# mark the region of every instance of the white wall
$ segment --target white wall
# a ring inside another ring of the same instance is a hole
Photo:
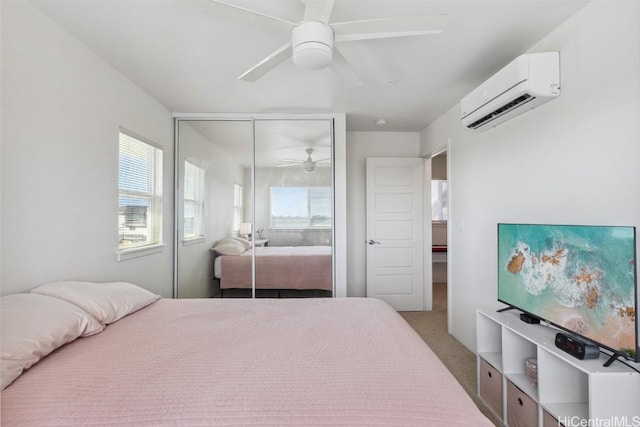
[[[597,1],[590,4],[530,49],[534,52],[555,50],[560,52],[562,93],[559,98],[482,134],[463,129],[459,121],[459,105],[455,106],[425,129],[421,134],[423,154],[431,152],[449,140],[450,228],[449,250],[451,264],[449,281],[450,297],[450,332],[470,349],[475,349],[475,307],[497,305],[496,223],[501,222],[553,223],[640,226],[640,119],[640,2]]]
[[[66,279],[97,281],[131,281],[164,296],[172,296],[173,121],[170,113],[160,104],[26,2],[3,2],[2,9],[2,107],[2,245],[1,252],[2,294],[26,291],[44,282]],[[117,208],[118,133],[120,125],[164,147],[164,188],[163,233],[166,246],[161,253],[119,262],[115,254],[118,247]]]
[[[366,202],[365,198],[366,188],[365,174],[367,157],[419,157],[420,151],[420,134],[416,132],[347,132],[347,242],[347,256],[348,260],[347,273],[347,295],[355,297],[366,296]]]

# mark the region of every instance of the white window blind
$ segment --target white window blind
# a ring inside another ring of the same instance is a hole
[[[204,235],[204,200],[205,170],[188,161],[185,161],[183,210],[183,238],[187,239],[200,237]]]
[[[241,184],[234,183],[234,220],[233,231],[235,234],[239,233],[240,225],[243,221],[243,188]]]
[[[332,217],[332,194],[331,187],[270,187],[271,206],[270,225],[273,228],[287,228],[291,229],[308,228],[326,228],[331,227]]]
[[[119,183],[119,214],[118,218],[119,232],[119,249],[123,250],[156,245],[162,243],[162,165],[163,153],[161,149],[121,129],[119,139],[119,169],[118,173]]]

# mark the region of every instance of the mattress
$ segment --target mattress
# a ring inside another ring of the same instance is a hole
[[[67,344],[37,363],[2,392],[2,426],[183,425],[315,425],[492,426],[435,355],[397,313],[381,300],[358,298],[335,299],[211,299],[161,300],[106,327],[102,333]]]
[[[332,248],[327,246],[270,247],[255,247],[256,288],[261,289],[332,290]],[[252,288],[252,251],[248,251],[241,255],[224,255],[216,257],[214,263],[214,276],[220,279],[220,289],[241,288]]]

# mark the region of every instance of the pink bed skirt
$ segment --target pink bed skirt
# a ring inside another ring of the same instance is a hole
[[[332,252],[330,246],[300,246],[298,247],[256,247],[256,289],[262,289],[332,290]],[[251,268],[252,264],[252,255],[250,250],[241,255],[237,256],[223,255],[221,259],[221,278],[220,285],[221,289],[240,288],[252,288]]]

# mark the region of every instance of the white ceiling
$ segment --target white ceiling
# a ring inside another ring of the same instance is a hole
[[[290,34],[266,20],[242,13],[226,13],[222,15],[205,0],[30,0],[34,5],[173,112],[202,113],[222,112],[243,113],[323,113],[346,112],[348,130],[380,130],[419,131],[458,102],[463,96],[511,60],[525,51],[584,6],[588,2],[573,0],[432,1],[428,0],[336,0],[331,22],[419,15],[447,14],[447,22],[443,35],[350,42],[341,44],[341,50],[365,84],[357,87],[345,83],[327,69],[319,71],[300,71],[288,59],[255,83],[238,81],[236,77],[289,40]],[[237,4],[296,22],[301,20],[304,8],[302,0],[226,0]],[[374,124],[377,118],[385,118],[389,124],[381,129]]]

